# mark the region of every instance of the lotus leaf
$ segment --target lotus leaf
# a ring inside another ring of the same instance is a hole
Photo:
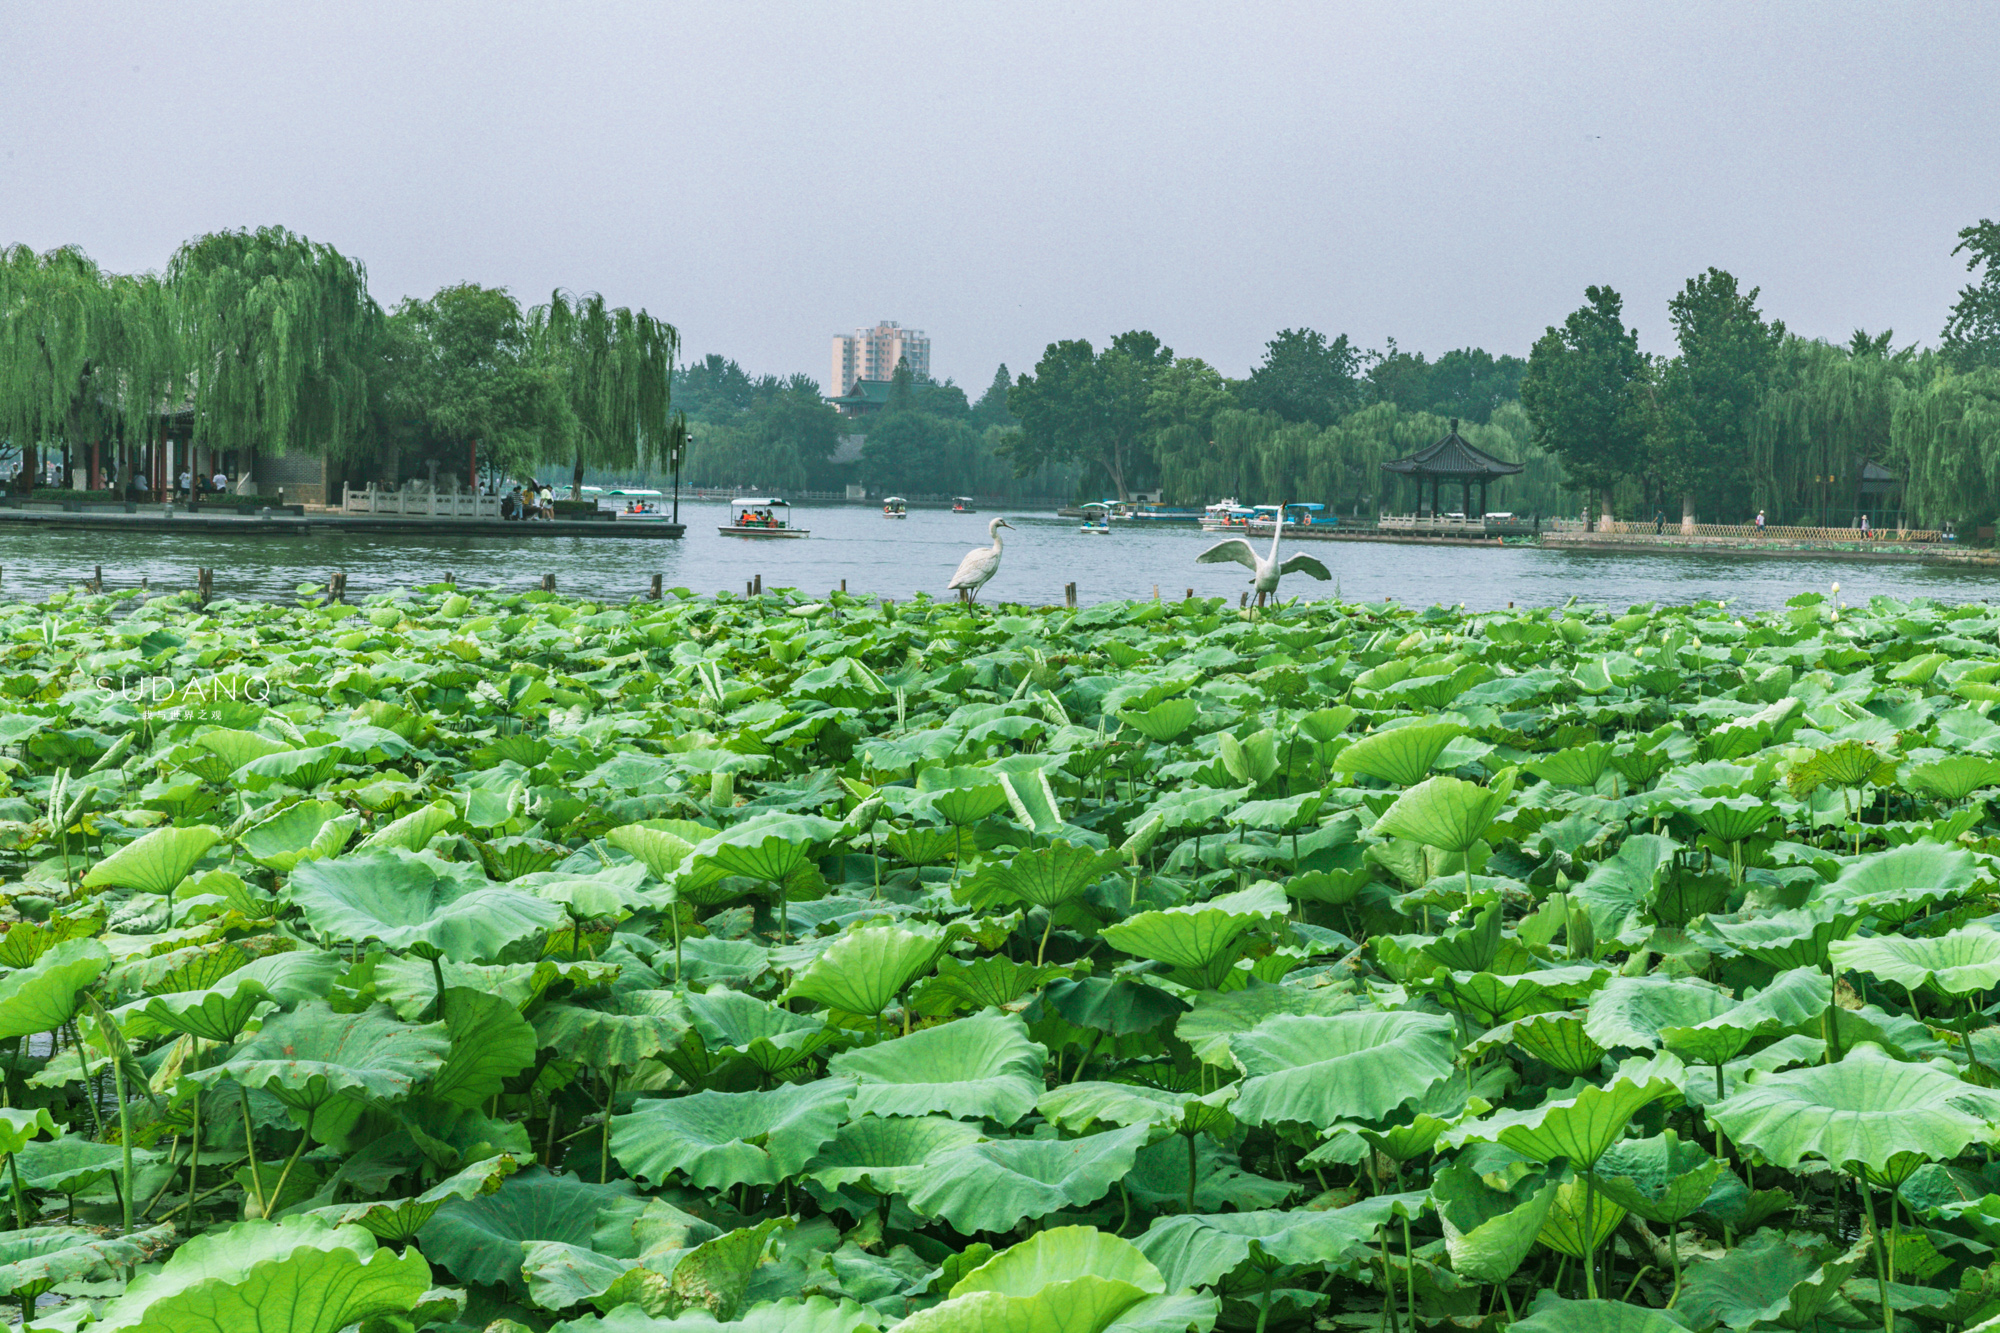
[[[1788,1328],[1809,1328],[1820,1310],[1839,1295],[1840,1286],[1860,1265],[1870,1249],[1866,1240],[1838,1257],[1818,1236],[1786,1235],[1764,1230],[1717,1260],[1697,1267],[1690,1276],[1678,1307],[1690,1318],[1706,1324],[1718,1321],[1734,1329],[1772,1323]]]
[[[1247,1077],[1234,1109],[1237,1116],[1251,1125],[1287,1121],[1325,1127],[1341,1119],[1375,1120],[1408,1101],[1451,1072],[1455,1055],[1453,1025],[1441,1016],[1411,1012],[1354,1012],[1325,1017],[1279,1015],[1232,1039],[1229,1050]]]
[[[1132,1169],[1136,1153],[1148,1140],[1150,1130],[1143,1125],[1069,1139],[1017,1139],[980,1142],[946,1150],[930,1158],[908,1193],[910,1207],[921,1215],[942,1218],[963,1234],[1007,1230],[1065,1208],[1086,1205],[1101,1198]]]
[[[414,1250],[401,1256],[376,1246],[374,1238],[359,1227],[334,1227],[318,1218],[294,1218],[278,1223],[251,1221],[191,1239],[160,1270],[140,1278],[99,1313],[98,1325],[110,1332],[199,1333],[332,1333],[373,1316],[408,1313],[431,1285],[430,1266]]]
[[[1195,975],[1206,988],[1217,984],[1216,965],[1227,962],[1228,952],[1240,935],[1259,921],[1285,917],[1291,906],[1277,883],[1266,883],[1201,903],[1141,913],[1104,929],[1104,940],[1124,953],[1163,962]]]
[[[1375,825],[1377,834],[1404,838],[1446,851],[1465,852],[1474,845],[1511,795],[1515,778],[1510,769],[1488,787],[1447,776],[1432,777],[1405,791]]]
[[[343,848],[360,821],[337,802],[312,800],[297,802],[250,826],[237,838],[245,853],[260,865],[282,872],[293,870],[301,861],[335,856]]]
[[[1424,779],[1448,743],[1464,731],[1460,726],[1444,723],[1427,723],[1376,731],[1360,738],[1342,750],[1332,763],[1340,771],[1360,774],[1403,787],[1412,787]]]
[[[891,1117],[863,1116],[840,1127],[833,1141],[822,1148],[805,1169],[806,1176],[831,1189],[856,1184],[880,1194],[904,1194],[920,1181],[931,1157],[978,1142],[983,1137],[977,1128],[960,1121],[942,1117]]]
[[[410,1240],[446,1202],[456,1199],[468,1199],[497,1190],[505,1179],[516,1171],[521,1163],[512,1155],[502,1154],[479,1160],[447,1177],[415,1197],[318,1208],[308,1214],[336,1226],[358,1225],[385,1242],[400,1243]]]
[[[1346,1207],[1321,1211],[1260,1211],[1213,1215],[1179,1215],[1157,1219],[1136,1244],[1160,1271],[1169,1287],[1212,1286],[1256,1255],[1281,1263],[1315,1265],[1339,1262],[1359,1254],[1373,1243],[1378,1229],[1395,1218],[1420,1212],[1426,1203],[1422,1194],[1378,1195]]]
[[[612,1118],[611,1155],[636,1178],[660,1183],[678,1170],[699,1187],[718,1188],[744,1183],[773,1184],[798,1172],[850,1116],[849,1103],[855,1096],[854,1084],[842,1078],[807,1084],[787,1084],[766,1093],[700,1092],[689,1096],[641,1100],[632,1113]]]
[[[1536,1243],[1558,1189],[1558,1182],[1528,1175],[1506,1189],[1496,1189],[1467,1166],[1450,1166],[1438,1172],[1430,1188],[1454,1272],[1481,1282],[1504,1282],[1510,1279]]]
[[[118,886],[156,895],[168,895],[222,837],[216,829],[206,824],[186,827],[164,827],[150,832],[99,862],[83,877],[85,887]]]
[[[442,1025],[411,1025],[397,1022],[383,1006],[356,1013],[339,1013],[323,1001],[313,1000],[270,1018],[253,1038],[231,1051],[224,1062],[191,1076],[205,1083],[228,1081],[270,1094],[295,1112],[309,1115],[337,1097],[394,1101],[406,1096],[441,1066],[451,1042]]]
[[[494,885],[469,868],[397,848],[301,865],[291,875],[287,893],[313,927],[332,939],[357,942],[377,940],[393,950],[414,949],[428,956],[469,963],[491,959],[510,943],[556,926],[564,919],[560,906],[512,888]]]
[[[1932,1066],[1896,1061],[1874,1045],[1860,1045],[1839,1062],[1769,1074],[1753,1074],[1742,1089],[1706,1111],[1735,1143],[1755,1149],[1774,1164],[1792,1170],[1811,1156],[1841,1168],[1857,1162],[1875,1172],[1886,1172],[1898,1155],[1915,1154],[1910,1170],[1924,1159],[1949,1160],[1971,1143],[1992,1141],[2000,1115],[2000,1099]]]
[[[589,1247],[603,1209],[631,1197],[631,1183],[595,1184],[535,1167],[506,1178],[496,1190],[447,1199],[416,1234],[422,1251],[462,1281],[505,1285],[522,1290],[522,1242],[548,1239]]]
[[[877,1016],[914,980],[931,970],[948,946],[948,938],[942,931],[885,926],[848,931],[813,959],[785,994],[813,1000],[833,1008],[868,1017]]]
[[[78,993],[93,983],[110,964],[109,952],[95,938],[65,940],[41,954],[31,965],[0,974],[0,1041],[56,1030],[79,1010]]]
[[[858,1079],[852,1114],[917,1116],[941,1113],[961,1118],[984,1118],[1009,1126],[1028,1112],[1043,1089],[1044,1048],[1031,1040],[1020,1018],[990,1010],[909,1035],[837,1055],[827,1063],[831,1077]]]

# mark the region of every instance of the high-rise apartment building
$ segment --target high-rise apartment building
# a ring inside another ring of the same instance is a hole
[[[828,397],[845,397],[851,394],[857,381],[889,381],[900,361],[907,361],[913,377],[926,380],[930,374],[930,341],[923,331],[903,328],[894,322],[884,321],[871,329],[859,329],[850,335],[835,335],[832,340],[831,370],[827,388]]]

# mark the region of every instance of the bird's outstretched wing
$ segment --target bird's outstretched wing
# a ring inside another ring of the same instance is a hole
[[[1279,567],[1281,574],[1300,572],[1308,574],[1322,581],[1329,581],[1332,577],[1331,573],[1321,561],[1303,553],[1295,553],[1284,560]]]
[[[991,575],[992,569],[997,562],[997,556],[988,548],[979,548],[970,552],[965,556],[953,577],[947,585],[948,590],[979,584]]]
[[[1214,563],[1234,561],[1253,570],[1257,569],[1257,557],[1251,546],[1244,539],[1232,538],[1213,545],[1197,557],[1198,563]]]

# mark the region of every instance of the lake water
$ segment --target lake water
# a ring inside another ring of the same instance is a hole
[[[452,571],[462,585],[526,590],[552,572],[559,591],[618,600],[641,592],[659,572],[668,587],[740,592],[758,574],[766,587],[820,592],[837,587],[901,599],[926,591],[940,597],[964,552],[986,542],[987,519],[1003,513],[1011,520],[1000,571],[981,600],[1060,603],[1065,583],[1076,582],[1081,602],[1185,593],[1234,598],[1247,587],[1249,571],[1235,564],[1199,565],[1194,557],[1219,538],[1189,526],[1139,529],[1121,523],[1110,537],[1084,535],[1075,522],[1040,513],[917,511],[896,522],[867,506],[796,506],[795,521],[812,535],[794,541],[719,536],[725,505],[683,501],[685,540],[386,536],[329,532],[308,537],[230,537],[147,532],[0,530],[0,598],[33,598],[76,585],[101,563],[107,587],[192,588],[197,567],[213,567],[216,597],[289,599],[299,583],[324,583],[330,570],[345,569],[351,596],[435,580]],[[1773,608],[1801,591],[1824,591],[1837,579],[1849,603],[1877,594],[1968,602],[2000,596],[2000,571],[1830,559],[1562,552],[1523,547],[1460,547],[1316,542],[1299,544],[1326,563],[1336,582],[1288,576],[1283,590],[1294,597],[1460,603],[1475,609],[1562,604],[1570,599],[1611,606],[1724,598],[1745,609]]]

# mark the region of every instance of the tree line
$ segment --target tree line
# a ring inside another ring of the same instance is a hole
[[[255,452],[324,454],[337,469],[386,480],[430,473],[468,479],[471,467],[499,478],[545,465],[566,468],[575,487],[588,467],[632,464],[673,446],[669,380],[679,347],[676,329],[646,312],[611,306],[601,295],[560,290],[526,310],[507,290],[463,283],[385,310],[369,293],[362,263],[280,227],[207,234],[182,245],[159,275],[106,272],[75,246],[39,253],[20,245],[0,249],[0,442],[19,454],[24,482],[54,458],[67,478],[90,457],[124,477],[147,466],[138,456],[172,436],[176,446],[234,454],[241,470]]]
[[[1849,527],[1865,513],[1877,527],[1893,519],[1912,526],[1985,524],[2000,511],[2000,225],[1986,220],[1959,233],[1957,248],[1975,279],[1961,290],[1936,348],[1894,347],[1892,332],[1856,332],[1844,343],[1801,338],[1758,309],[1759,288],[1743,291],[1734,275],[1712,268],[1690,279],[1668,304],[1677,350],[1664,357],[1639,352],[1636,331],[1624,325],[1621,296],[1609,287],[1588,287],[1583,305],[1537,340],[1520,390],[1536,443],[1560,460],[1565,475],[1596,498],[1600,512],[1665,513],[1691,521],[1742,522],[1761,510],[1774,522]],[[1870,462],[1901,482],[1902,499],[1886,478],[1871,489],[1861,483]]]
[[[1976,278],[1962,290],[1936,348],[1893,347],[1893,334],[1857,332],[1844,343],[1800,337],[1759,309],[1759,290],[1714,267],[1688,280],[1667,306],[1677,348],[1669,356],[1642,353],[1612,287],[1588,287],[1583,305],[1539,339],[1526,360],[1463,348],[1431,362],[1390,345],[1379,353],[1307,328],[1279,332],[1246,379],[1230,380],[1200,358],[1177,356],[1149,331],[1121,333],[1100,349],[1083,339],[1058,341],[1009,389],[1010,410],[1022,424],[999,450],[1023,469],[1067,462],[1084,467],[1084,487],[1123,496],[1160,487],[1170,502],[1195,503],[1231,494],[1249,502],[1312,501],[1355,513],[1407,505],[1380,464],[1441,439],[1455,418],[1466,441],[1525,468],[1496,492],[1494,505],[1549,514],[1589,508],[1607,514],[1740,523],[1765,510],[1770,521],[1847,526],[1873,505],[1912,525],[1989,523],[2000,511],[2000,225],[1986,220],[1959,233],[1957,249]],[[1898,480],[1861,488],[1865,463]]]

